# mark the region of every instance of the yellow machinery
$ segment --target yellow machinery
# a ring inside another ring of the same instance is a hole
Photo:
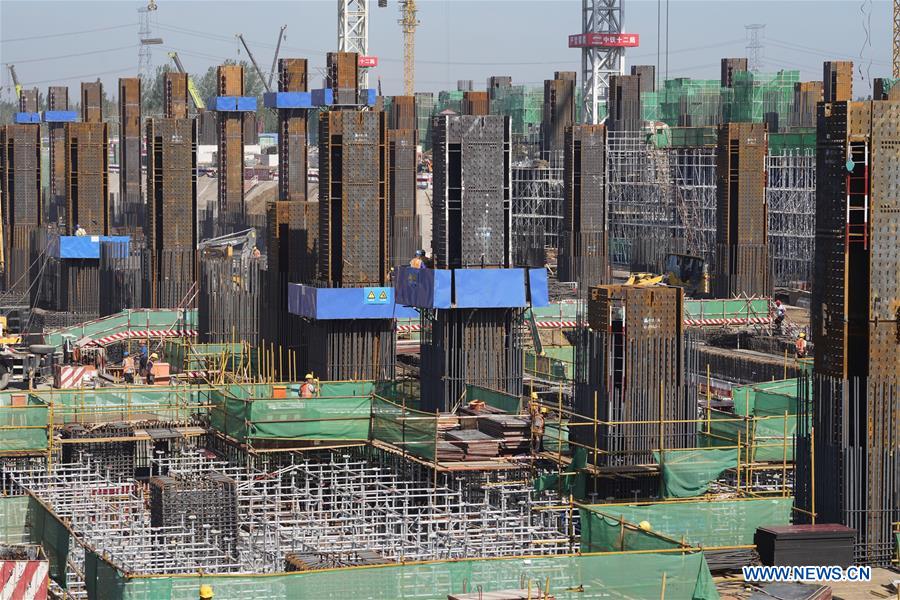
[[[206,107],[205,103],[201,97],[192,77],[188,74],[188,91],[198,111],[203,111]],[[178,56],[177,52],[169,52],[169,56],[173,61],[179,73],[186,73],[186,72]]]
[[[21,335],[9,335],[7,332],[7,318],[4,316],[0,316],[0,345],[7,346],[21,344],[22,340]]]
[[[699,257],[681,254],[669,254],[666,258],[662,275],[658,274],[639,272],[631,273],[626,283],[627,285],[648,286],[663,284],[683,288],[687,297],[700,298],[710,295],[710,280],[708,272],[708,266],[705,260]]]

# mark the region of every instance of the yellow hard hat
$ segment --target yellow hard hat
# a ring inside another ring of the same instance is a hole
[[[799,335],[800,338],[805,338],[806,336],[805,332],[800,332]]]
[[[644,520],[639,523],[639,528],[646,531],[652,531],[652,529],[651,525],[648,521]]]
[[[214,595],[213,592],[212,586],[206,584],[200,585],[199,596],[202,599],[212,599]]]
[[[314,377],[312,373],[308,373],[305,375],[305,379],[313,379]]]
[[[537,392],[531,392],[531,396],[530,397],[535,400],[539,399],[538,398],[538,396]]]
[[[159,358],[158,354],[154,352],[150,356],[151,359],[157,359]]]
[[[545,407],[541,407],[540,411],[542,415],[543,414],[547,414],[548,413],[548,409]]]

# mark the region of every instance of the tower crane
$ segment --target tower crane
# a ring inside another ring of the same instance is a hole
[[[893,44],[892,57],[893,71],[892,75],[894,79],[900,79],[900,0],[893,0]]]
[[[403,64],[404,72],[404,94],[408,96],[414,95],[415,81],[415,32],[419,22],[417,18],[417,5],[416,0],[400,0],[399,4],[401,16],[398,22],[401,26],[403,34],[404,50],[404,60]]]

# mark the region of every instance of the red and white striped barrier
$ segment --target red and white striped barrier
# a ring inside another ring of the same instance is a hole
[[[7,560],[0,563],[0,600],[46,600],[48,596],[48,584],[49,564],[47,560]]]
[[[684,319],[685,326],[699,327],[710,326],[733,325],[760,324],[769,324],[773,320],[769,317],[740,317],[742,318],[722,319]]]
[[[141,338],[158,338],[181,337],[193,337],[198,335],[197,330],[170,329],[165,330],[130,330],[114,334],[93,340],[87,345],[94,346],[104,346],[116,342],[128,339]]]
[[[61,389],[82,387],[82,382],[86,377],[93,376],[96,372],[95,367],[83,365],[79,366],[65,365],[57,365],[54,374],[54,387]]]

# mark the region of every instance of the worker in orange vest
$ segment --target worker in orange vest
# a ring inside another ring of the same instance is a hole
[[[417,269],[423,269],[427,267],[427,264],[424,250],[416,250],[415,255],[410,261],[410,267]]]
[[[316,383],[312,373],[307,373],[305,378],[305,382],[300,386],[300,397],[305,398],[313,398],[317,392]]]
[[[804,332],[800,332],[795,342],[796,352],[797,358],[805,358],[807,353],[807,346],[806,335]]]

